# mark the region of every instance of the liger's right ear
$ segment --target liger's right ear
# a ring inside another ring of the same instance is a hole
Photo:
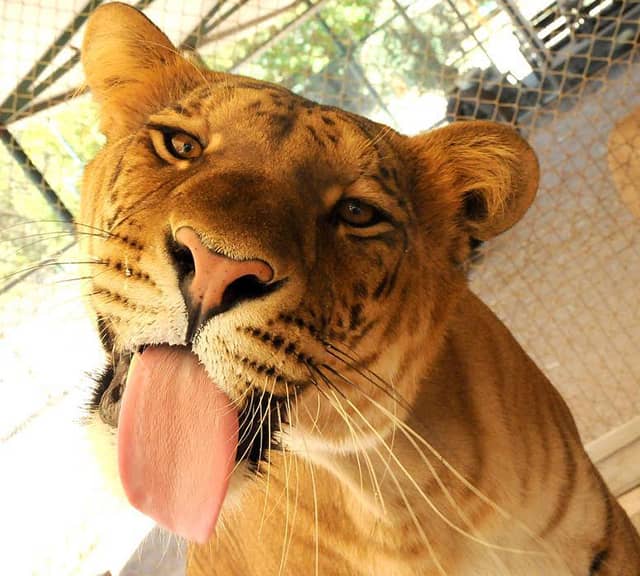
[[[87,83],[95,99],[100,105],[101,128],[109,138],[124,135],[143,123],[150,113],[165,106],[186,91],[203,82],[206,73],[181,55],[168,38],[143,14],[131,6],[119,3],[110,3],[97,8],[88,20],[82,48],[82,61]]]
[[[430,195],[443,211],[442,216],[458,226],[468,235],[479,240],[487,240],[505,231],[521,219],[535,198],[539,180],[539,167],[535,153],[528,143],[511,127],[487,121],[460,121],[414,137],[409,140],[416,157],[418,181],[426,196]]]

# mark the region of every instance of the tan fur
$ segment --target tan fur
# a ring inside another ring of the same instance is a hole
[[[634,111],[618,121],[609,133],[608,142],[608,151],[607,160],[611,174],[620,198],[634,215],[640,219],[640,194],[638,190],[637,183],[640,176],[640,163],[637,152],[640,145],[640,107],[636,107]]]
[[[232,258],[265,260],[287,284],[265,298],[245,303],[208,321],[192,345],[213,380],[241,405],[245,388],[288,396],[289,420],[277,433],[283,449],[272,449],[258,476],[244,467],[237,471],[216,532],[209,545],[190,547],[189,576],[286,574],[369,575],[637,575],[640,570],[640,542],[629,521],[586,456],[571,416],[561,398],[498,320],[468,289],[464,272],[470,237],[488,239],[517,222],[533,199],[538,179],[537,160],[528,145],[510,128],[482,122],[456,124],[412,138],[345,112],[311,103],[280,88],[247,78],[205,71],[178,55],[164,35],[140,14],[121,4],[100,7],[88,22],[83,57],[88,83],[99,104],[108,143],[86,170],[79,227],[97,232],[83,237],[84,251],[97,262],[91,266],[92,305],[113,340],[113,355],[149,343],[185,344],[186,311],[166,246],[166,237],[187,224],[212,248]],[[381,207],[393,221],[355,230],[331,216],[339,199],[348,195]],[[198,138],[206,150],[197,160],[174,160],[156,152],[161,143],[154,125],[172,126]]]

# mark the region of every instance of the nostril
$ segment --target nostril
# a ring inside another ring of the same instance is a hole
[[[187,340],[191,339],[197,331],[209,318],[233,308],[240,303],[261,298],[278,289],[286,279],[274,281],[275,271],[266,261],[259,259],[234,259],[218,252],[204,242],[199,234],[189,227],[183,226],[176,231],[175,236],[169,235],[167,249],[177,274],[178,285],[186,304],[188,317]]]
[[[172,261],[176,269],[179,278],[183,279],[195,273],[195,262],[193,254],[187,246],[179,243],[172,239],[169,240],[169,250]]]
[[[233,306],[243,301],[255,299],[263,296],[273,291],[278,283],[269,284],[260,280],[256,275],[245,275],[235,280],[228,285],[224,291],[222,298],[221,305],[221,310],[227,310]]]

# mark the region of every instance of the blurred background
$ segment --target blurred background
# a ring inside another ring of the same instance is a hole
[[[473,288],[495,310],[568,401],[585,443],[613,490],[630,504],[637,500],[631,491],[640,480],[640,1],[610,0],[235,0],[141,0],[136,3],[179,47],[197,51],[210,67],[276,82],[319,102],[346,108],[411,135],[448,122],[480,117],[512,124],[531,141],[540,158],[543,178],[538,198],[524,220],[514,229],[481,247],[471,275]],[[150,526],[108,494],[92,461],[80,423],[92,373],[101,367],[101,354],[93,328],[86,316],[73,227],[83,166],[101,146],[102,138],[78,62],[84,23],[100,0],[0,0],[0,487],[0,540],[5,548],[3,574],[80,575],[119,570]],[[135,553],[138,560],[153,556],[154,566],[180,564],[175,540],[159,535],[152,549]],[[160,569],[130,568],[125,574],[161,574]]]

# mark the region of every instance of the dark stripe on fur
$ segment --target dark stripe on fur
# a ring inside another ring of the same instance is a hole
[[[369,178],[375,181],[380,187],[387,195],[395,199],[402,206],[401,200],[396,192],[385,182],[383,178],[377,175],[370,175]]]
[[[555,405],[551,407],[552,419],[561,438],[565,468],[566,471],[565,476],[566,480],[557,495],[557,502],[553,513],[547,523],[541,534],[543,538],[558,526],[568,511],[571,500],[574,493],[577,479],[577,473],[576,462],[573,453],[573,449],[568,440],[563,424],[559,422],[558,414]]]
[[[274,139],[279,143],[290,135],[294,128],[297,119],[297,115],[291,114],[272,114],[270,117],[270,123],[272,130]]]
[[[590,565],[590,569],[589,576],[593,576],[599,572],[609,555],[609,551],[611,544],[612,534],[614,527],[614,511],[608,488],[597,471],[596,472],[599,489],[604,507],[604,534],[601,540],[594,548],[599,550],[595,555]]]
[[[112,204],[116,202],[117,196],[117,190],[115,187],[117,180],[121,173],[123,166],[124,155],[118,159],[115,168],[110,176],[108,184],[108,190],[110,190],[110,200]]]
[[[286,410],[286,399],[272,395],[256,388],[252,388],[249,394],[248,399],[239,413],[239,423],[240,427],[238,448],[236,454],[236,460],[245,459],[254,471],[258,472],[260,463],[267,461],[268,449],[278,448],[274,440],[274,435],[280,428],[281,423],[286,422],[287,417]]]
[[[596,553],[590,565],[589,570],[589,576],[596,576],[600,570],[606,560],[608,556],[608,549],[603,549]]]
[[[308,125],[305,127],[312,137],[314,141],[318,144],[323,148],[327,147],[326,146],[325,142],[321,139],[317,132],[312,126]]]

